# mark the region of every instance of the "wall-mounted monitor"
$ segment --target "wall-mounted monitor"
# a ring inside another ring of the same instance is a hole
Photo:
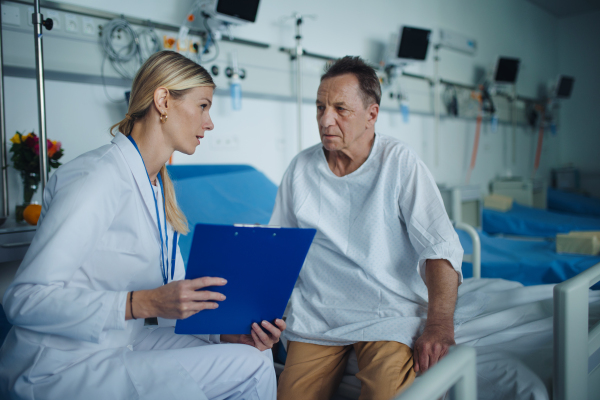
[[[393,36],[391,42],[391,48],[388,54],[387,64],[405,64],[412,61],[422,61],[426,59],[431,35],[431,30],[405,26],[401,28],[398,36]]]
[[[404,59],[425,60],[427,55],[431,32],[431,30],[417,28],[404,26],[401,31],[398,49],[396,54],[397,58]]]
[[[216,0],[214,12],[216,18],[225,22],[236,24],[248,22],[255,22],[257,15],[260,0]]]
[[[561,75],[558,80],[555,96],[558,98],[570,98],[574,83],[574,79],[573,77]]]
[[[516,82],[520,63],[520,59],[516,58],[504,57],[499,57],[499,58],[496,64],[494,75],[494,81],[500,83],[506,83],[513,84]]]

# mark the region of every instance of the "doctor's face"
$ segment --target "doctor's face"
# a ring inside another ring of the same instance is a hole
[[[329,151],[336,151],[345,150],[364,142],[360,140],[374,125],[377,115],[373,116],[371,106],[365,107],[360,92],[358,79],[352,74],[346,74],[335,77],[329,78],[322,81],[318,89],[316,105],[317,109],[317,119],[321,141],[325,149]]]
[[[172,108],[169,106],[167,122],[162,126],[168,130],[168,135],[175,150],[190,155],[194,153],[201,140],[204,136],[206,131],[212,130],[214,126],[209,114],[213,98],[213,87],[197,87],[189,90],[181,99],[171,100]]]

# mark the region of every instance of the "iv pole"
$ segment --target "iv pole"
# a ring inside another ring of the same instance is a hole
[[[1,152],[0,156],[2,160],[1,166],[2,172],[2,196],[3,202],[2,215],[0,218],[5,218],[9,216],[8,193],[8,182],[7,159],[5,120],[4,103],[3,56],[2,53],[2,33],[0,28],[0,153]],[[0,6],[0,17],[1,15],[1,4]],[[1,28],[1,20],[0,22],[0,26]]]
[[[34,28],[34,34],[36,58],[36,69],[37,87],[38,101],[39,123],[39,150],[41,190],[42,196],[47,183],[48,175],[47,142],[46,127],[45,96],[44,76],[42,31],[44,26],[48,30],[52,30],[53,24],[52,18],[44,20],[43,16],[40,12],[40,0],[34,0],[34,12],[32,15],[32,21]]]
[[[301,14],[295,14],[296,26],[296,37],[295,35],[296,43],[295,51],[296,65],[296,83],[297,105],[297,140],[298,152],[303,151],[302,138],[302,60],[303,50],[302,45],[301,26],[303,22],[303,18]]]

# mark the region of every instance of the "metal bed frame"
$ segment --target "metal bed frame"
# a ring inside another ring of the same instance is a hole
[[[435,400],[443,397],[448,390],[453,390],[454,394],[454,398],[464,400],[476,400],[477,396],[476,353],[474,348],[466,346],[458,346],[451,349],[449,353],[443,359],[415,381],[408,389],[393,400]]]
[[[473,273],[473,278],[481,278],[481,244],[479,236],[475,228],[465,223],[461,222],[454,223],[454,228],[462,230],[468,233],[472,240],[473,250],[472,254],[463,254],[463,261],[466,262],[472,263]]]
[[[600,322],[589,331],[589,288],[600,280],[600,263],[576,276],[554,287],[554,358],[553,381],[553,400],[585,399],[598,398],[600,391],[600,365],[589,371],[589,357],[595,354],[600,348]]]

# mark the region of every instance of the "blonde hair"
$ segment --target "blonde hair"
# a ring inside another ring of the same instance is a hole
[[[132,85],[127,116],[121,121],[110,128],[110,133],[114,136],[116,130],[128,137],[132,132],[135,122],[144,118],[148,113],[154,102],[154,93],[157,88],[164,87],[169,90],[170,95],[175,98],[181,98],[191,89],[197,87],[216,87],[209,73],[201,66],[178,53],[166,50],[158,52],[149,57],[136,74]],[[163,185],[166,208],[166,218],[174,230],[182,234],[187,234],[189,230],[186,217],[177,204],[174,187],[167,171],[166,166],[162,166],[160,170]]]

